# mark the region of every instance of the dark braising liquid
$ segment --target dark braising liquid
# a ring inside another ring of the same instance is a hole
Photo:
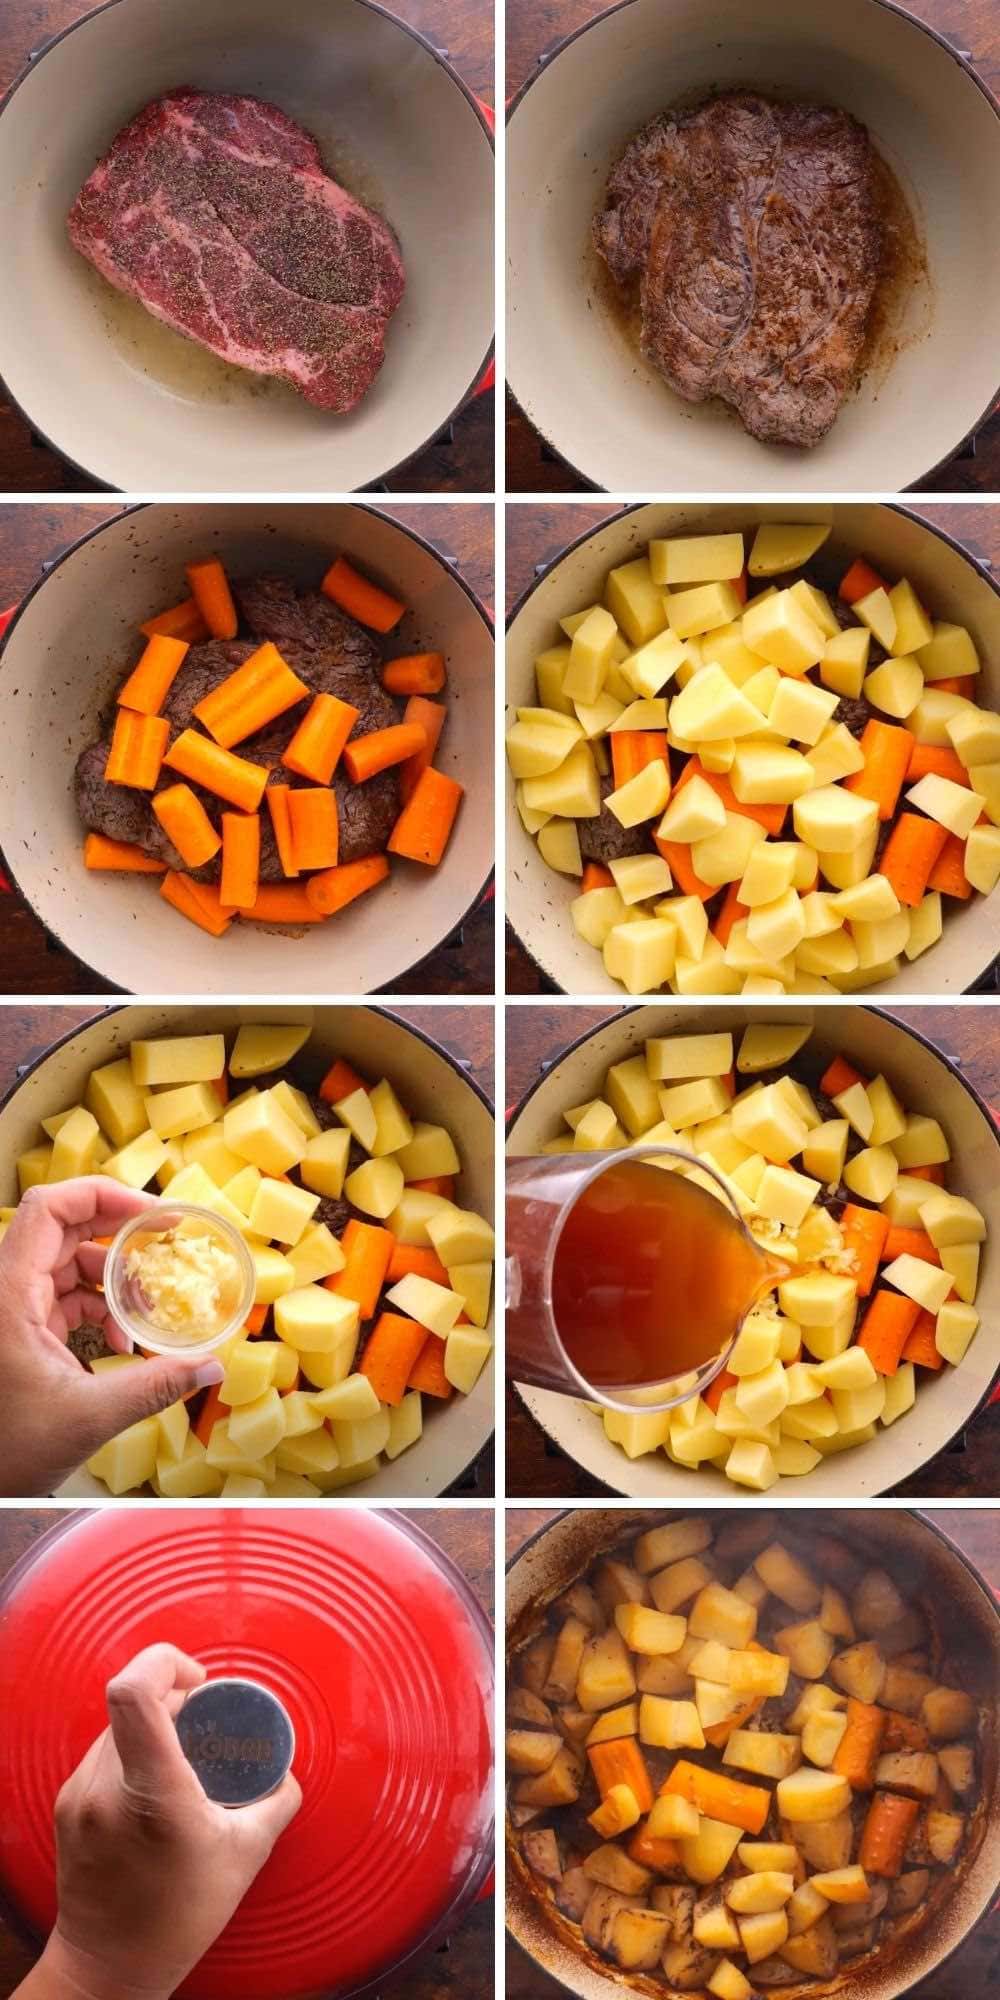
[[[752,1304],[785,1273],[786,1267],[755,1246],[730,1208],[695,1183],[633,1157],[612,1164],[586,1187],[569,1213],[556,1250],[553,1272],[553,1312],[560,1339],[579,1373],[596,1387],[634,1387],[661,1382],[703,1367],[726,1346]]]

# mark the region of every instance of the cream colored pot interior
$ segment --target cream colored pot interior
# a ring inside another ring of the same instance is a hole
[[[558,619],[601,598],[607,570],[643,551],[650,537],[694,532],[710,526],[752,530],[761,519],[833,521],[830,548],[849,558],[860,553],[892,577],[907,575],[935,617],[968,624],[984,659],[979,698],[985,706],[1000,708],[1000,596],[977,565],[921,521],[893,508],[868,504],[782,503],[651,505],[615,517],[556,562],[532,592],[514,620],[507,640],[507,700],[510,708],[536,702],[533,660],[557,638]],[[519,820],[509,771],[507,775],[507,913],[524,946],[550,978],[566,993],[623,995],[620,985],[606,975],[600,954],[576,935],[569,913],[575,883],[549,869]],[[946,900],[944,936],[938,944],[903,970],[880,994],[958,994],[970,988],[1000,950],[1000,888],[987,899],[977,895],[961,906]]]
[[[24,608],[0,653],[4,724],[0,753],[0,845],[27,901],[60,942],[119,987],[140,993],[365,993],[384,986],[446,939],[474,901],[493,864],[491,766],[481,753],[493,730],[493,640],[485,619],[445,562],[394,522],[359,506],[158,505],[120,516],[58,564]],[[389,880],[333,918],[297,936],[237,922],[221,940],[213,939],[165,907],[153,879],[86,873],[72,788],[76,756],[98,733],[98,717],[135,659],[138,623],[183,595],[183,564],[197,553],[217,553],[235,578],[273,570],[315,587],[336,552],[342,552],[410,606],[393,640],[395,651],[437,649],[446,654],[449,713],[438,762],[468,788],[454,837],[438,869],[396,864]]]
[[[983,1583],[945,1540],[917,1515],[898,1511],[843,1513],[832,1526],[849,1540],[852,1552],[888,1568],[905,1592],[919,1597],[957,1682],[995,1715],[1000,1682],[1000,1644],[996,1609]],[[996,1891],[998,1794],[996,1728],[981,1736],[984,1784],[978,1847],[961,1861],[931,1918],[908,1933],[897,1933],[892,1950],[874,1955],[830,1986],[812,1980],[779,1989],[792,2000],[837,1993],[841,2000],[896,2000],[941,1965],[985,1913]],[[506,1580],[507,1648],[524,1640],[543,1616],[545,1607],[598,1557],[671,1514],[672,1510],[587,1508],[559,1516],[514,1559]],[[512,1935],[537,1964],[582,2000],[620,2000],[625,1992],[664,1993],[665,1987],[643,1979],[628,1983],[594,1958],[583,1956],[574,1932],[556,1916],[548,1920],[515,1855],[507,1872],[507,1922]],[[829,1515],[806,1513],[794,1517],[801,1528],[820,1533],[831,1528]]]
[[[994,1378],[1000,1359],[1000,1199],[997,1180],[998,1142],[995,1130],[954,1070],[897,1021],[856,1006],[809,1007],[789,1003],[780,1019],[812,1023],[814,1047],[830,1057],[839,1052],[868,1074],[883,1073],[906,1105],[940,1119],[953,1152],[948,1186],[973,1200],[987,1217],[990,1239],[984,1246],[977,1306],[982,1324],[961,1365],[921,1379],[914,1409],[865,1445],[823,1459],[805,1479],[779,1479],[771,1494],[810,1502],[847,1494],[863,1498],[885,1492],[921,1469],[968,1423]],[[640,1051],[647,1036],[682,1033],[693,1029],[740,1030],[748,1020],[773,1018],[764,1007],[756,1010],[729,1003],[702,1003],[696,1017],[684,1005],[643,1007],[612,1017],[555,1063],[515,1119],[507,1144],[509,1155],[531,1155],[561,1128],[563,1110],[600,1093],[607,1067]],[[602,1423],[579,1402],[547,1391],[521,1390],[529,1411],[566,1454],[615,1492],[694,1505],[732,1495],[731,1485],[716,1468],[683,1469],[661,1452],[631,1460],[606,1439]]]
[[[995,328],[1000,312],[1000,265],[987,255],[1000,202],[1000,121],[986,96],[948,50],[908,16],[879,0],[706,0],[633,0],[603,15],[543,66],[511,117],[508,136],[509,381],[523,409],[549,443],[591,482],[614,492],[700,491],[895,491],[917,482],[981,421],[998,388]],[[907,197],[925,245],[931,285],[912,290],[895,360],[872,367],[821,445],[810,452],[759,444],[723,406],[685,403],[641,356],[613,306],[588,236],[611,166],[628,139],[653,115],[675,104],[732,86],[833,103],[864,122]]]
[[[97,479],[128,491],[346,491],[371,483],[418,451],[442,427],[471,388],[487,354],[493,330],[493,186],[491,145],[475,109],[448,70],[392,18],[361,0],[168,0],[120,0],[94,13],[38,58],[0,117],[0,247],[8,303],[0,345],[0,372],[37,431]],[[182,84],[270,99],[317,137],[328,170],[387,217],[401,243],[408,288],[389,329],[385,367],[356,411],[340,417],[312,408],[290,388],[234,369],[163,326],[100,279],[68,242],[64,221],[78,190],[119,129],[148,101]]]
[[[126,1053],[132,1039],[225,1030],[231,1036],[244,1021],[311,1021],[313,1030],[308,1049],[328,1063],[340,1055],[373,1078],[387,1076],[413,1116],[446,1125],[454,1138],[462,1160],[462,1198],[473,1208],[492,1218],[494,1125],[490,1111],[454,1064],[396,1017],[362,1007],[271,1006],[207,1006],[195,1009],[147,1005],[123,1008],[97,1018],[47,1054],[17,1086],[0,1113],[1,1201],[17,1201],[16,1156],[37,1142],[39,1121],[78,1100],[91,1070]],[[488,1363],[470,1396],[457,1396],[443,1409],[428,1411],[422,1440],[394,1462],[384,1461],[374,1479],[355,1491],[363,1498],[433,1497],[459,1476],[489,1438],[493,1429],[492,1362]],[[103,1487],[81,1470],[61,1491],[61,1497],[107,1497]]]

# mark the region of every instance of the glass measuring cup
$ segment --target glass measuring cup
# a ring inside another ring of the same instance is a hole
[[[568,1394],[623,1412],[665,1410],[706,1390],[725,1364],[747,1312],[789,1269],[755,1241],[740,1216],[724,1179],[702,1158],[675,1147],[640,1142],[614,1151],[510,1159],[507,1163],[506,1372],[511,1379]],[[711,1352],[692,1367],[666,1367],[671,1331],[669,1306],[663,1311],[663,1360],[654,1368],[623,1365],[631,1350],[633,1363],[641,1360],[625,1326],[630,1286],[632,1309],[648,1309],[651,1295],[640,1263],[623,1275],[623,1241],[628,1232],[627,1208],[618,1207],[618,1278],[607,1283],[604,1306],[620,1312],[604,1353],[590,1340],[590,1367],[568,1350],[579,1347],[566,1322],[566,1300],[592,1260],[590,1237],[581,1237],[573,1221],[587,1192],[624,1162],[635,1162],[646,1173],[629,1176],[631,1192],[662,1212],[662,1242],[656,1246],[660,1261],[670,1266],[655,1273],[675,1300],[674,1333],[684,1318],[689,1334],[701,1293]],[[722,1200],[686,1174],[662,1170],[673,1163],[708,1176],[718,1187]],[[706,1239],[714,1241],[713,1268],[702,1268]],[[566,1268],[575,1253],[580,1269]],[[614,1379],[619,1359],[623,1379]]]
[[[136,1345],[154,1353],[199,1356],[219,1347],[244,1325],[254,1302],[257,1273],[246,1241],[233,1224],[207,1207],[165,1201],[139,1212],[124,1224],[108,1249],[102,1282],[110,1312]],[[177,1237],[200,1239],[214,1247],[217,1280],[200,1316],[195,1302],[189,1323],[171,1328],[153,1316],[156,1306],[132,1268],[134,1258],[152,1245],[168,1245]]]

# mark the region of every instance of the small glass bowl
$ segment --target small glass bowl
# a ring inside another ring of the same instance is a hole
[[[250,1251],[242,1235],[229,1221],[205,1207],[166,1201],[141,1212],[124,1224],[108,1249],[102,1283],[111,1315],[138,1347],[160,1354],[202,1355],[219,1347],[245,1324],[254,1302],[257,1275]],[[186,1233],[207,1237],[231,1254],[236,1262],[238,1277],[217,1323],[201,1332],[173,1333],[152,1322],[137,1280],[126,1271],[127,1253],[180,1227]]]

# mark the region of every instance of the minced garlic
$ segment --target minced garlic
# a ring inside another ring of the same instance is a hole
[[[149,1322],[164,1332],[192,1335],[213,1332],[227,1313],[240,1276],[235,1257],[222,1243],[206,1234],[179,1233],[172,1230],[158,1237],[150,1238],[126,1252],[126,1271],[141,1293]]]

